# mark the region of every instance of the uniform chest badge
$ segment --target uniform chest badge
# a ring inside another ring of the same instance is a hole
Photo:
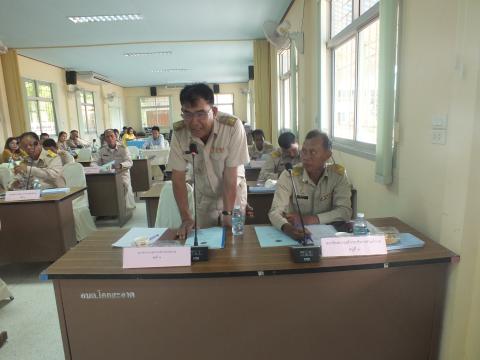
[[[328,199],[331,195],[331,193],[327,193],[329,194],[326,194],[320,197],[320,201],[322,201]]]

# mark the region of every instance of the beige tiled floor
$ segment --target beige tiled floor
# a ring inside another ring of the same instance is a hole
[[[0,360],[56,360],[64,359],[64,355],[53,288],[51,281],[39,281],[39,274],[50,264],[46,263],[36,263],[34,264],[8,264],[0,265],[0,276],[7,284],[15,298],[12,302],[0,301],[0,331],[4,330],[8,332],[9,341],[0,349]],[[132,217],[124,228],[147,226],[146,217],[145,202],[138,202]],[[100,229],[106,228],[102,226]]]

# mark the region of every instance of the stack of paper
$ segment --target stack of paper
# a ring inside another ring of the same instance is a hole
[[[135,239],[139,237],[146,237],[152,241],[155,241],[168,229],[164,228],[132,228],[123,236],[116,242],[111,247],[126,248],[131,247],[135,247]]]
[[[211,249],[220,249],[224,248],[225,244],[225,233],[224,228],[220,227],[211,227],[213,228],[198,229],[197,238],[198,236],[198,246],[207,246]],[[188,246],[194,246],[194,234],[193,230],[186,240],[185,245]]]

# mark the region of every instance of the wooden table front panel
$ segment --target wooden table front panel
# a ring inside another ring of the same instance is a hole
[[[0,235],[0,261],[9,262],[21,262],[54,261],[63,255],[67,250],[76,245],[75,229],[73,215],[72,202],[73,196],[59,201],[1,204],[0,211],[1,230]]]
[[[151,161],[148,159],[134,159],[132,168],[130,169],[131,183],[133,192],[146,191],[150,189],[152,184],[152,180]]]
[[[369,360],[373,359],[404,360],[436,359],[447,263],[407,267],[274,276],[257,276],[187,279],[54,280],[63,327],[67,358],[92,360],[99,359],[227,359],[231,360],[258,359],[300,359]]]

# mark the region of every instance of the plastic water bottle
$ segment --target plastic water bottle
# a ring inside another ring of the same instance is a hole
[[[353,230],[353,234],[357,236],[358,235],[367,235],[369,231],[368,229],[367,222],[363,213],[359,213],[358,212],[357,217],[354,221]]]
[[[235,205],[232,215],[232,233],[234,236],[243,235],[244,231],[244,217],[242,213],[239,205]]]
[[[34,178],[32,185],[32,189],[37,190],[41,190],[42,188],[41,184],[39,180],[40,179]]]
[[[143,151],[144,150],[140,149],[139,148],[138,159],[143,159]]]

